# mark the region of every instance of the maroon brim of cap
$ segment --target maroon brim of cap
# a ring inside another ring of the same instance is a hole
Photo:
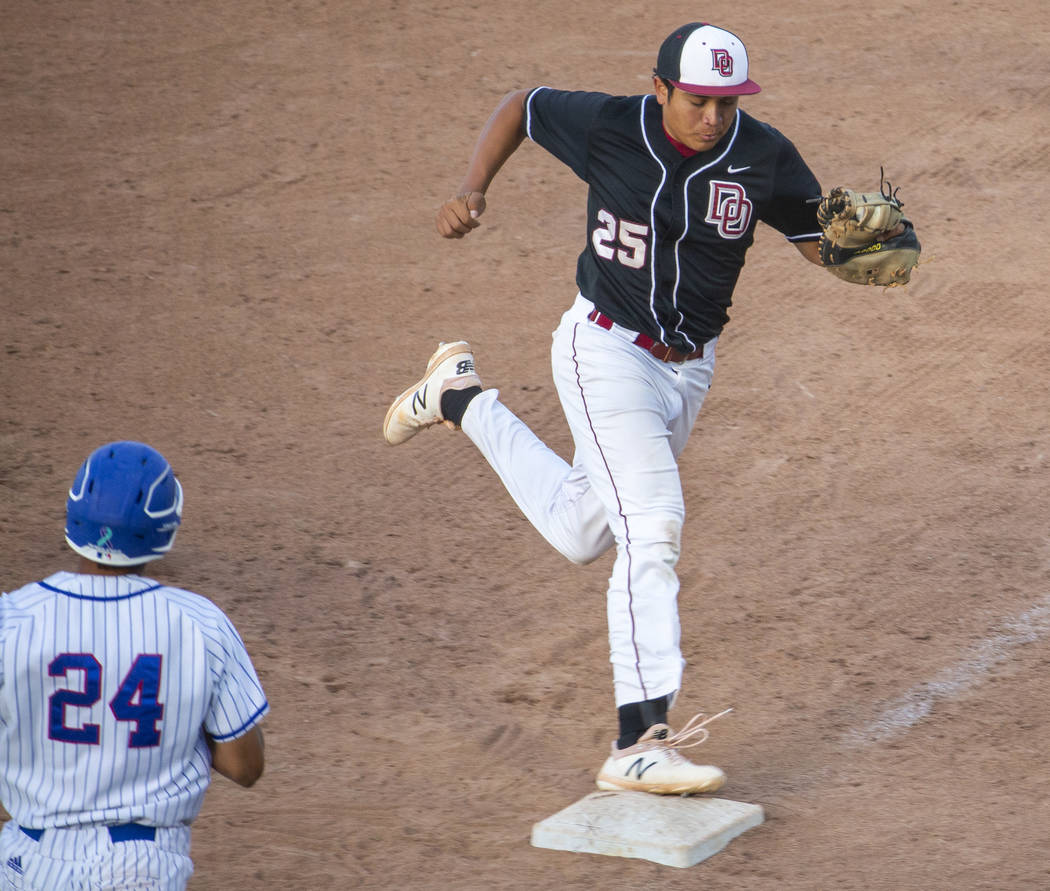
[[[690,84],[678,81],[670,80],[674,87],[688,93],[704,96],[723,96],[748,95],[760,92],[760,85],[749,79],[738,85],[721,87]]]

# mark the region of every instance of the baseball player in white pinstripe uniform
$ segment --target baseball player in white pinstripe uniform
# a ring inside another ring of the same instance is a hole
[[[213,768],[243,786],[251,786],[263,771],[263,738],[259,723],[269,709],[262,687],[237,631],[222,611],[205,597],[139,576],[137,567],[170,551],[182,515],[182,490],[167,461],[149,445],[128,441],[106,444],[92,453],[78,471],[67,500],[66,541],[80,556],[77,572],[61,572],[0,597],[0,799],[11,818],[0,832],[0,889],[184,889],[192,870],[189,826],[200,810]]]

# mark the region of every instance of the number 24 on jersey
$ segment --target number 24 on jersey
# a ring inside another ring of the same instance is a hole
[[[67,724],[67,707],[92,708],[102,699],[102,666],[92,653],[62,653],[47,666],[50,677],[63,677],[72,684],[78,685],[57,690],[49,697],[48,720],[49,738],[58,742],[93,745],[100,744],[100,724],[87,722],[74,727]],[[159,745],[161,733],[156,724],[163,718],[164,705],[159,702],[162,656],[158,654],[139,654],[108,704],[116,720],[130,723],[127,744],[129,748],[147,748]]]

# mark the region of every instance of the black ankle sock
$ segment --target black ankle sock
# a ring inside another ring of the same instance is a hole
[[[461,390],[451,389],[442,394],[440,402],[441,413],[445,420],[451,421],[458,426],[462,423],[462,417],[470,401],[483,391],[481,387],[473,386]]]
[[[618,711],[620,735],[617,741],[617,748],[623,749],[635,744],[648,728],[656,724],[667,723],[668,696],[664,696],[656,699],[627,704],[619,707]]]

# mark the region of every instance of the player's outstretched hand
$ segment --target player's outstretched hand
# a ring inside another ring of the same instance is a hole
[[[446,238],[461,238],[480,225],[479,217],[485,211],[486,201],[484,193],[474,191],[458,195],[444,202],[438,212],[436,223],[439,234]]]

